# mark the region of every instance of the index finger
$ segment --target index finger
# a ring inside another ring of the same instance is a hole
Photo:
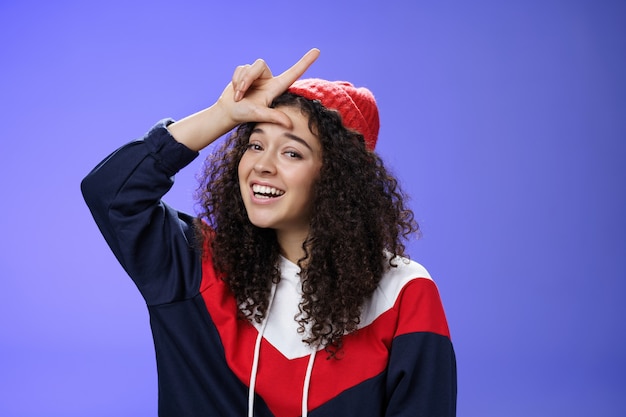
[[[292,66],[276,77],[276,78],[280,80],[280,88],[284,91],[289,87],[304,74],[309,67],[316,61],[320,54],[320,50],[316,48],[312,48],[298,61]]]

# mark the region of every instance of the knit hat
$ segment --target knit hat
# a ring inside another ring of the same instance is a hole
[[[375,99],[371,91],[364,87],[356,88],[353,84],[343,81],[329,81],[313,78],[299,80],[293,83],[288,91],[311,100],[319,100],[323,106],[329,109],[338,111],[346,128],[354,130],[363,135],[367,149],[374,150],[377,141],[379,129],[379,115]]]

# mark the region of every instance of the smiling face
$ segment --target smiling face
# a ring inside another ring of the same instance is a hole
[[[308,125],[309,119],[299,109],[291,107],[279,107],[291,119],[293,126],[290,130],[277,124],[265,123],[257,124],[250,135],[248,146],[241,159],[238,168],[239,184],[242,197],[249,219],[257,227],[274,229],[279,237],[304,241],[308,233],[312,207],[313,193],[313,186],[318,177],[322,162],[322,151],[320,141],[310,130]]]

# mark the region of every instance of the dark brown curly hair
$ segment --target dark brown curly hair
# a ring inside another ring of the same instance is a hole
[[[362,135],[344,128],[338,112],[327,109],[317,102],[286,92],[274,100],[272,107],[287,106],[300,109],[308,118],[310,131],[319,138],[322,148],[322,164],[318,180],[314,186],[314,202],[309,234],[303,245],[305,255],[298,263],[301,273],[303,296],[296,319],[305,343],[323,346],[332,357],[342,348],[342,335],[356,330],[359,325],[362,305],[373,293],[386,270],[394,266],[392,261],[395,256],[405,256],[404,240],[419,229],[412,212],[406,205],[406,198],[397,181],[386,169],[379,155],[366,149]],[[271,288],[281,280],[278,265],[280,250],[274,230],[258,228],[249,221],[239,188],[238,164],[247,147],[254,123],[239,125],[221,147],[206,160],[196,195],[200,207],[199,236],[209,236],[214,265],[220,271],[239,303],[241,316],[261,323],[267,312]]]

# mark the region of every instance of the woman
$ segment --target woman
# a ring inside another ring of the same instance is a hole
[[[213,106],[177,122],[162,120],[142,140],[128,143],[104,160],[82,181],[83,194],[104,237],[145,298],[149,310],[157,358],[160,416],[301,416],[452,416],[456,414],[456,364],[446,321],[437,290],[424,267],[405,258],[402,239],[418,230],[411,212],[405,207],[401,190],[373,150],[378,136],[378,110],[370,91],[344,83],[313,79],[296,81],[320,55],[314,48],[286,72],[274,77],[263,60],[236,68],[231,82]],[[208,158],[198,193],[202,221],[169,207],[160,200],[172,185],[173,175],[194,159],[199,151],[233,129],[233,133],[214,156]]]

